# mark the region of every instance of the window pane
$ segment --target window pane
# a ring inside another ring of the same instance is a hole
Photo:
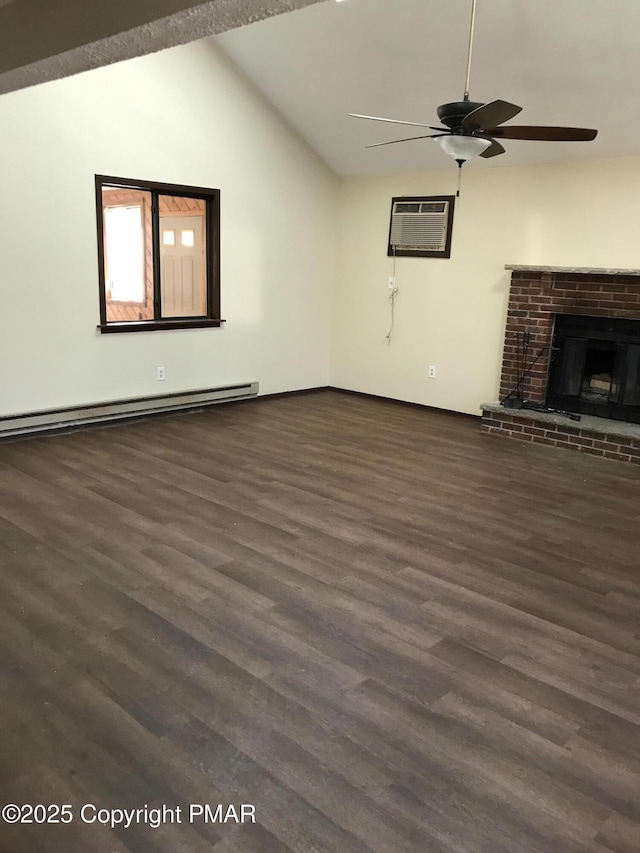
[[[163,244],[166,245],[171,245],[171,246],[175,245],[175,231],[171,229],[163,230]]]
[[[105,227],[107,262],[107,285],[113,300],[142,302],[144,297],[143,256],[144,247],[141,206],[133,207],[117,207],[105,209]]]
[[[204,199],[164,195],[159,195],[160,226],[163,234],[167,231],[180,232],[181,239],[170,244],[163,241],[160,248],[161,296],[161,317],[170,318],[207,315],[206,294],[206,250],[205,229],[206,211]]]
[[[104,260],[105,294],[108,322],[134,321],[153,318],[153,291],[151,245],[151,193],[126,188],[104,187],[102,193],[104,233]]]

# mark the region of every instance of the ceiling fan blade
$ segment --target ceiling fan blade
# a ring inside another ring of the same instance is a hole
[[[592,141],[597,135],[598,131],[593,129],[567,127],[541,126],[506,126],[498,128],[484,129],[484,133],[490,136],[505,139],[515,139],[541,141]]]
[[[409,141],[432,138],[449,135],[442,133],[428,135],[406,138],[368,145],[364,148],[370,148],[379,147],[392,144]]]
[[[448,128],[434,127],[424,124],[416,123],[408,121],[396,120],[387,118],[372,116],[357,114],[347,114],[350,116],[365,119],[397,124],[408,125],[427,128],[432,130],[447,131]]]
[[[480,129],[484,130],[489,127],[493,127],[511,119],[516,115],[521,112],[522,108],[516,105],[500,100],[495,100],[476,109],[466,115],[462,122],[462,127],[472,129]]]
[[[491,145],[479,155],[484,158],[489,158],[500,155],[505,153],[505,148],[499,143],[494,139],[490,139]]]

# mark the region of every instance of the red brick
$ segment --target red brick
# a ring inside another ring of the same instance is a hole
[[[630,456],[640,456],[640,447],[629,445],[620,445],[620,452],[626,454]]]
[[[545,436],[545,430],[538,427],[526,426],[523,429],[523,433],[536,436]]]
[[[627,462],[630,461],[630,457],[626,455],[619,453],[611,451],[604,451],[605,458],[614,460]]]
[[[575,443],[580,445],[584,447],[589,447],[593,446],[593,439],[584,438],[579,436],[573,436],[571,440]]]
[[[571,441],[569,437],[561,434],[558,434],[556,441],[557,445],[560,446],[567,447],[573,449],[578,449],[576,445]]]
[[[568,276],[556,275],[556,281],[560,285],[560,289],[575,290],[583,286],[581,282],[569,280]]]
[[[612,447],[612,443],[610,442],[599,439],[594,439],[593,443],[593,447],[604,450]],[[618,449],[619,445],[615,444],[615,449]]]

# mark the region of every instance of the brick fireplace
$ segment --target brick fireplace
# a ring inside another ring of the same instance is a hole
[[[543,406],[547,400],[547,386],[554,327],[557,315],[570,315],[574,317],[613,318],[626,321],[640,321],[640,270],[614,270],[508,265],[507,269],[512,270],[500,388],[500,400],[504,399],[513,389],[518,377],[518,337],[527,333],[529,344],[529,363],[538,357],[522,387],[522,396],[533,404]],[[568,447],[595,455],[640,463],[640,425],[582,415],[579,423],[560,416],[506,408],[495,403],[483,405],[482,430],[525,440]]]

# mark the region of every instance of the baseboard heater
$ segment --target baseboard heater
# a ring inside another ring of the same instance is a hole
[[[205,407],[216,403],[238,401],[257,397],[260,383],[254,382],[154,396],[133,398],[4,416],[0,416],[0,439],[45,431],[66,429],[93,423],[99,423],[166,412]]]

